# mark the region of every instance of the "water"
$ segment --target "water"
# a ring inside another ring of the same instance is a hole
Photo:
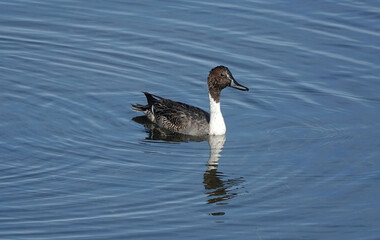
[[[380,60],[380,6],[378,2],[324,1],[311,2],[253,1],[171,1],[167,2],[149,1],[134,3],[119,1],[19,1],[0,2],[0,172],[0,239],[363,239],[379,239],[380,230],[380,164],[379,157],[380,141],[379,86]],[[130,104],[146,102],[141,90],[208,109],[206,79],[209,69],[221,64],[229,67],[238,82],[250,88],[249,93],[226,88],[222,95],[222,109],[227,127],[226,137],[198,140],[163,136],[137,122],[139,114],[131,111]]]

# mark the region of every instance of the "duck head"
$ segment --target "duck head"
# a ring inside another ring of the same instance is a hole
[[[208,90],[211,96],[214,100],[216,103],[220,102],[220,94],[223,89],[227,87],[231,87],[242,91],[246,91],[250,90],[246,87],[238,83],[234,78],[232,74],[227,67],[223,66],[217,66],[211,70],[209,74],[207,84],[208,82]]]

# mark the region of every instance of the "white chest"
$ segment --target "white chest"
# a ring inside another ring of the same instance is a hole
[[[220,106],[220,102],[215,102],[213,98],[209,95],[210,103],[210,114],[209,133],[211,135],[224,135],[226,132],[226,128],[223,116],[221,112]]]

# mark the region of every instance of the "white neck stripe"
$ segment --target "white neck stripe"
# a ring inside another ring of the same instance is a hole
[[[220,106],[220,102],[217,103],[212,97],[209,93],[210,107],[210,114],[209,133],[211,135],[224,135],[226,132],[226,128],[223,116],[221,112]]]

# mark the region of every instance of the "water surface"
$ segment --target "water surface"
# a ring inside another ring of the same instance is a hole
[[[380,6],[377,2],[325,1],[312,2],[250,1],[181,1],[132,3],[119,1],[17,1],[0,2],[0,172],[0,239],[318,239],[378,239],[380,234],[380,198],[379,125]],[[206,80],[209,70],[218,65],[227,65],[238,82],[250,88],[249,93],[228,89],[223,91],[221,104],[227,127],[227,136],[207,139],[190,139],[162,133],[138,121],[140,114],[131,111],[130,104],[146,102],[141,90],[208,109]]]

